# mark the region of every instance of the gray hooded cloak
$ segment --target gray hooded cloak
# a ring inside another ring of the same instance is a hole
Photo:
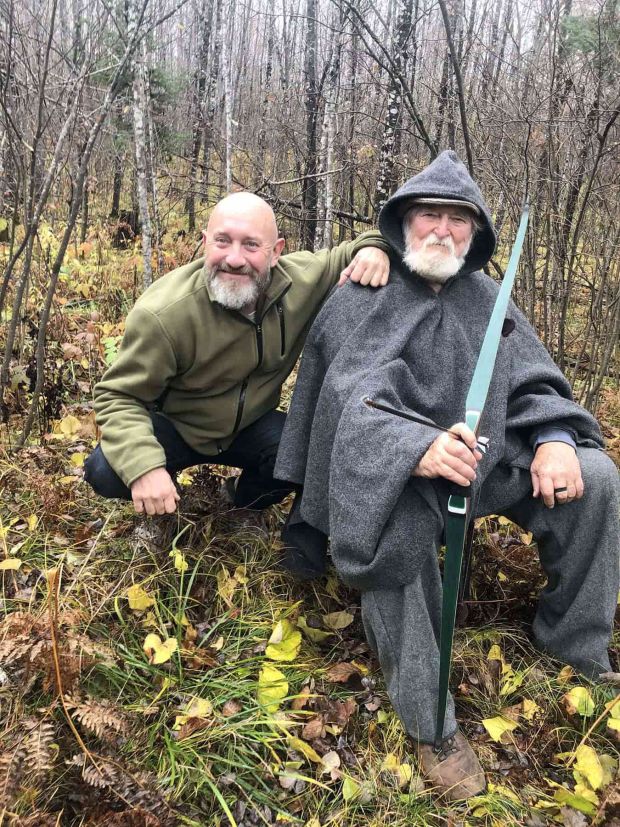
[[[495,248],[495,235],[488,209],[476,184],[454,152],[448,150],[402,186],[383,208],[378,225],[394,251],[389,285],[374,293],[351,283],[337,290],[318,315],[308,337],[275,469],[275,476],[303,485],[301,515],[307,523],[330,537],[333,560],[344,582],[359,589],[391,589],[413,583],[427,555],[437,553],[433,544],[416,544],[412,539],[436,530],[438,509],[447,498],[442,481],[413,478],[409,475],[437,436],[436,431],[367,407],[361,400],[366,396],[430,419],[446,427],[465,419],[465,400],[498,290],[496,282],[481,271]],[[479,464],[471,495],[481,492],[483,502],[501,501],[502,491],[485,491],[485,481],[498,465],[528,469],[533,458],[532,440],[541,429],[552,424],[570,433],[579,446],[601,448],[602,438],[596,421],[572,399],[570,387],[523,315],[510,304],[479,433],[490,438],[489,451]],[[415,197],[454,198],[477,205],[483,226],[475,237],[461,269],[438,293],[402,263],[404,244],[401,219]],[[420,494],[428,504],[427,512],[419,509]]]

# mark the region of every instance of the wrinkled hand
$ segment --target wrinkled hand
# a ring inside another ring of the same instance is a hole
[[[137,513],[145,513],[149,515],[172,513],[176,510],[176,504],[180,498],[173,481],[171,477],[165,468],[161,467],[152,470],[139,477],[131,486],[132,499]]]
[[[573,446],[560,442],[547,442],[538,446],[530,469],[534,498],[541,497],[547,507],[552,508],[556,502],[562,504],[581,498],[584,490],[579,461]],[[565,488],[565,491],[555,492],[559,488]]]
[[[412,472],[413,476],[432,478],[442,477],[461,486],[469,486],[471,481],[475,480],[478,461],[482,459],[482,453],[476,448],[477,442],[474,432],[464,423],[457,423],[450,428],[450,433],[442,433],[435,440]],[[450,434],[460,435],[462,440]]]
[[[372,247],[365,247],[358,252],[348,266],[342,271],[337,286],[342,286],[349,279],[364,286],[381,287],[387,284],[389,276],[390,265],[388,255],[379,249]]]

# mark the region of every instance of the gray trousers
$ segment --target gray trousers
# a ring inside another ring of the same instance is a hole
[[[619,484],[618,471],[612,461],[599,450],[577,448],[585,489],[583,498],[548,510],[540,499],[533,499],[529,470],[498,465],[483,487],[476,515],[498,514],[506,516],[532,534],[538,545],[540,561],[547,577],[547,583],[540,596],[533,624],[534,641],[538,647],[590,677],[611,669],[607,649],[612,633],[619,586],[619,557],[620,539],[618,515]],[[427,555],[428,564],[413,582],[392,590],[368,590],[361,594],[362,617],[368,640],[378,656],[393,706],[409,734],[417,740],[433,743],[436,717],[439,662],[439,631],[441,612],[441,578],[436,553]],[[440,523],[442,507],[432,511],[437,514],[438,525],[431,536],[411,538],[412,545],[422,543],[436,547],[443,527]],[[452,735],[456,729],[453,698],[449,696],[444,736]],[[428,500],[419,504],[428,511]]]

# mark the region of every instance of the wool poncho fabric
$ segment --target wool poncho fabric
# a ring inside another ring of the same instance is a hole
[[[437,431],[367,407],[362,400],[366,396],[427,418],[446,427],[465,419],[465,400],[498,290],[496,282],[480,270],[491,257],[496,242],[489,211],[479,190],[454,152],[445,152],[397,191],[380,214],[380,230],[393,249],[390,283],[377,293],[349,284],[335,292],[317,317],[308,337],[276,464],[275,476],[303,485],[301,515],[306,522],[330,537],[333,560],[344,582],[359,589],[393,588],[413,582],[433,546],[416,547],[411,538],[429,535],[429,513],[413,508],[414,492],[426,498],[431,510],[437,510],[436,486],[442,483],[410,477],[411,473],[437,436]],[[488,454],[480,461],[471,493],[475,496],[498,463],[528,469],[533,457],[531,442],[539,430],[552,424],[569,432],[579,446],[602,447],[601,433],[594,419],[572,400],[570,388],[522,313],[511,303],[507,316],[514,324],[505,325],[479,433],[490,438]],[[483,226],[475,237],[461,270],[437,292],[402,263],[403,246],[402,218],[415,197],[432,197],[461,199],[477,205]],[[484,491],[484,499],[493,500],[493,492]]]

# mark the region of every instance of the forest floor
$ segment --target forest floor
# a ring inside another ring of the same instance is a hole
[[[124,316],[135,295],[136,250],[112,251],[104,231],[72,251],[56,300],[47,355],[48,377],[40,430],[20,452],[12,453],[28,402],[30,330],[25,324],[22,354],[12,367],[11,420],[1,428],[0,490],[0,825],[103,825],[135,827],[165,825],[385,825],[469,825],[620,824],[618,765],[620,714],[612,683],[594,685],[533,649],[528,633],[542,579],[532,538],[503,518],[491,517],[478,521],[468,624],[457,631],[452,682],[459,721],[488,774],[489,792],[461,805],[443,806],[422,784],[415,759],[387,697],[378,666],[364,638],[357,595],[340,584],[334,572],[311,584],[297,584],[279,568],[279,532],[287,505],[258,514],[231,509],[219,491],[227,469],[191,469],[178,477],[182,496],[177,514],[159,518],[139,518],[129,504],[98,499],[81,478],[84,459],[97,441],[90,392],[118,346]],[[605,389],[599,413],[613,458],[620,464],[620,400],[617,389]],[[166,270],[189,259],[192,246],[179,237],[164,257]],[[37,284],[29,302],[36,320]]]

